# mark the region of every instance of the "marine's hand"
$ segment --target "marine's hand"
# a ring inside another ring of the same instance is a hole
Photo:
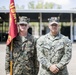
[[[54,65],[50,66],[50,71],[54,73],[55,74],[60,70],[55,66],[57,65],[53,64]]]

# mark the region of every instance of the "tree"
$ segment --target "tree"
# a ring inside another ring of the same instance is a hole
[[[61,6],[59,5],[57,5],[57,9],[61,9]]]
[[[49,9],[53,9],[54,7],[54,3],[50,2],[49,4],[48,2],[48,7]]]
[[[16,9],[20,9],[19,5],[17,3],[16,5]]]
[[[4,10],[7,8],[4,6],[2,6],[1,9]]]
[[[37,5],[34,1],[30,1],[28,4],[28,9],[52,9],[56,8],[57,9],[61,9],[61,6],[52,2],[51,2],[47,3],[49,2],[44,3],[43,1],[38,1]]]
[[[17,4],[16,5],[16,9],[18,10],[22,10],[26,7],[24,5],[20,6]]]
[[[38,2],[36,6],[36,9],[43,9],[44,7],[43,2]]]
[[[25,7],[23,4],[20,8],[20,9],[24,9]]]
[[[28,3],[28,9],[35,9],[35,5],[34,1],[32,1]]]

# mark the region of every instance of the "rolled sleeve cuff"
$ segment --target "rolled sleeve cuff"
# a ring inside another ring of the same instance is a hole
[[[6,74],[10,74],[9,70],[8,72],[7,70]]]
[[[47,69],[49,69],[52,64],[50,63],[47,64]]]
[[[7,69],[8,70],[4,69],[6,70],[6,74],[10,74],[10,71]]]
[[[57,68],[62,69],[64,68],[62,64],[57,64],[57,66],[56,64]]]

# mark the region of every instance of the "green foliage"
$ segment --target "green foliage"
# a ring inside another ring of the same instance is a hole
[[[9,26],[7,22],[2,22],[4,23],[0,23],[0,32],[8,32]]]
[[[7,7],[3,6],[1,7],[0,8],[0,9],[5,10],[7,9],[5,8]]]
[[[43,9],[44,6],[42,2],[38,2],[36,6],[36,9]]]
[[[34,1],[30,1],[32,2],[29,2],[28,7],[30,9],[34,9],[35,8],[35,4]]]
[[[61,9],[61,5],[56,4],[52,2],[47,2],[43,3],[45,2],[41,0],[42,1],[38,1],[36,4],[34,0],[32,0],[26,4],[27,5],[27,9],[52,9],[56,8],[57,9]],[[24,10],[25,9],[25,5],[21,5],[16,4],[16,9],[19,10]],[[1,7],[0,8],[0,9],[5,10],[7,9],[5,8],[7,7],[3,6]]]
[[[61,9],[61,6],[59,5],[56,7],[59,9]]]
[[[57,4],[51,2],[47,3],[49,2],[44,3],[43,1],[39,1],[36,5],[34,1],[30,1],[28,4],[28,9],[52,9],[56,8],[57,9],[61,9],[61,6]]]
[[[24,5],[18,6],[20,5],[16,4],[16,8],[17,10],[21,10],[25,8],[25,6]]]
[[[50,2],[51,3],[46,2],[44,6],[46,10],[47,9],[53,9],[54,5],[54,4]]]

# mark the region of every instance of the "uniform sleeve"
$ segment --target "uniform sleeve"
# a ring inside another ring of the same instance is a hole
[[[70,40],[68,39],[66,39],[66,42],[64,44],[65,54],[63,56],[61,60],[57,65],[57,66],[59,69],[63,69],[70,61],[72,56],[72,44]]]
[[[48,60],[44,54],[43,52],[44,48],[43,47],[43,43],[42,39],[38,39],[37,44],[37,55],[39,63],[40,63],[48,69],[49,69],[49,68],[51,65],[50,61],[48,61]]]
[[[11,73],[9,71],[10,66],[9,61],[10,57],[9,59],[9,46],[6,46],[6,53],[5,62],[5,66],[6,74],[7,74]]]
[[[35,75],[39,74],[38,73],[39,68],[39,64],[37,58],[37,51],[36,46],[37,38],[34,38],[34,63],[35,67],[34,65],[35,73]]]

